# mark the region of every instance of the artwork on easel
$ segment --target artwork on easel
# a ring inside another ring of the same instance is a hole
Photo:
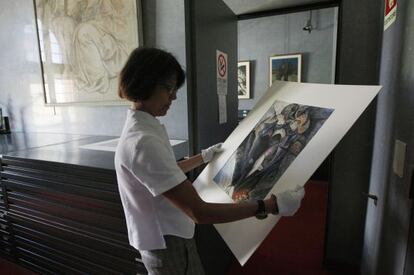
[[[264,199],[280,177],[333,112],[332,108],[323,108],[280,101],[276,101],[238,147],[223,167],[216,175],[213,179],[235,202],[248,201],[255,201],[260,199]]]

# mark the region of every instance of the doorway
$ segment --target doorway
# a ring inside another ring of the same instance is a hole
[[[240,66],[249,66],[248,70],[243,71],[247,80],[244,84],[249,83],[248,93],[239,96],[239,121],[249,112],[269,87],[272,75],[270,63],[275,57],[280,58],[301,55],[301,70],[299,82],[334,84],[335,80],[338,16],[338,7],[331,7],[321,9],[309,10],[284,14],[279,14],[256,18],[252,16],[238,21],[238,59]],[[327,216],[330,161],[329,157],[321,165],[305,186],[306,194],[302,209],[293,217],[281,220],[268,236],[243,269],[234,264],[231,269],[229,274],[248,274],[253,271],[257,274],[264,274],[270,269],[269,264],[277,266],[281,274],[296,273],[301,274],[300,267],[318,274],[324,274],[323,266],[325,250],[326,216]],[[306,227],[306,232],[302,231]]]

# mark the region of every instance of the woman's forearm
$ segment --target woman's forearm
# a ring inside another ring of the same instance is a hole
[[[211,203],[203,201],[199,196],[189,180],[186,181],[167,191],[163,195],[192,219],[196,223],[204,224],[219,223],[224,223],[238,220],[254,216],[258,210],[258,206],[257,202],[246,202],[237,204],[235,203]],[[277,202],[276,197],[264,200],[265,206],[265,210],[269,213],[277,214]]]
[[[237,204],[225,203],[205,203],[203,207],[200,207],[199,212],[197,212],[194,218],[194,222],[200,224],[212,224],[225,223],[247,218],[254,216],[257,210],[257,203],[253,202],[248,202],[244,203]]]
[[[184,160],[178,161],[177,164],[181,169],[184,173],[186,173],[198,167],[203,164],[204,164],[204,162],[201,156],[201,154],[198,154],[196,155]]]
[[[205,203],[203,207],[201,207],[198,214],[197,214],[195,222],[199,224],[210,224],[225,223],[247,218],[254,216],[257,212],[258,206],[257,202],[253,202],[249,202],[235,203]],[[272,199],[264,200],[266,213],[270,213],[277,214],[276,210],[277,208],[277,201]]]

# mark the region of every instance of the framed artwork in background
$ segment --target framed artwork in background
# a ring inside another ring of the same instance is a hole
[[[286,55],[276,55],[269,58],[269,86],[271,86],[274,80],[285,81],[297,82],[301,82],[301,68],[302,54],[288,54]]]
[[[249,99],[251,98],[250,91],[250,61],[242,61],[238,62],[238,98],[241,99]]]
[[[132,50],[142,44],[141,9],[141,0],[112,0],[98,1],[76,0],[34,0],[35,13],[44,90],[45,101],[46,105],[63,105],[82,104],[93,105],[126,104],[117,96],[117,79],[119,73]]]

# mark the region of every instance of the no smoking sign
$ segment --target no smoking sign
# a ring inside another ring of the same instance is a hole
[[[226,76],[227,70],[227,63],[226,58],[221,52],[218,57],[217,64],[218,62],[218,73],[220,77],[224,78]]]
[[[218,106],[219,124],[227,123],[227,101],[226,99],[228,88],[227,74],[228,68],[228,61],[227,54],[217,50],[216,54],[217,88],[218,102]]]
[[[227,54],[224,53],[220,51],[217,51],[216,58],[217,58],[216,63],[217,61],[217,77],[223,79],[227,79],[227,65],[228,67],[227,60]]]

